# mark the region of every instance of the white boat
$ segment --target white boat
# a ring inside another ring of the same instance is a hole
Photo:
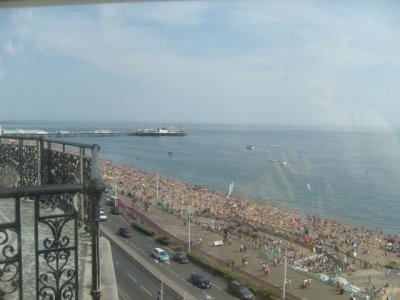
[[[248,145],[246,148],[250,150],[253,150],[255,147],[251,145]]]
[[[234,183],[233,180],[229,186],[229,190],[228,191],[227,197],[230,197],[231,193],[232,194],[234,186]]]
[[[309,183],[307,183],[307,189],[311,189],[311,187]]]
[[[284,160],[282,160],[281,163],[281,165],[286,166],[287,164],[288,163]]]
[[[277,160],[275,159],[268,159],[268,162],[277,162]]]

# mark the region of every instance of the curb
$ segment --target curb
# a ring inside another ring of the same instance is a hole
[[[112,232],[103,225],[101,223],[100,228],[103,234],[118,246],[135,260],[140,266],[146,270],[156,278],[160,278],[160,270],[157,269],[151,264],[142,258],[136,251],[114,236]],[[165,276],[164,277],[164,285],[168,286],[171,289],[177,294],[182,296],[182,299],[186,293],[186,300],[194,300],[199,299],[190,293],[181,285],[172,280]]]

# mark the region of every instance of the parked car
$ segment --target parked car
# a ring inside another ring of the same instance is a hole
[[[111,208],[111,210],[112,214],[117,215],[118,215],[122,214],[123,210],[122,207],[118,206],[115,206]]]
[[[244,300],[253,299],[254,297],[253,293],[245,286],[239,282],[237,281],[230,281],[228,284],[228,292],[241,300]]]
[[[131,237],[132,235],[132,234],[131,230],[127,227],[120,227],[118,233],[120,236],[125,237]]]
[[[100,221],[107,221],[107,216],[105,212],[101,209],[100,210]]]
[[[160,261],[169,261],[169,255],[161,248],[154,248],[152,252],[152,256]]]
[[[210,280],[207,279],[207,278],[200,274],[195,272],[194,272],[190,274],[189,282],[190,282],[199,288],[206,289],[211,288],[212,285]]]
[[[179,252],[175,252],[173,256],[173,259],[178,262],[184,264],[189,262],[189,260],[185,253],[181,251],[177,251]]]

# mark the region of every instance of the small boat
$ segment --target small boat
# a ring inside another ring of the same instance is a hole
[[[287,162],[283,160],[282,162],[281,160],[281,165],[284,166],[288,165],[287,164]]]
[[[169,150],[168,155],[172,156],[174,154],[172,153],[174,152],[170,151]]]
[[[234,183],[233,180],[229,186],[227,197],[228,198],[229,198],[233,191],[234,185]]]
[[[307,189],[311,189],[311,187],[309,183],[307,183],[306,187],[307,185]]]
[[[251,145],[248,145],[246,148],[249,150],[253,150],[255,147]]]
[[[268,159],[268,162],[277,162],[277,160],[275,159]]]

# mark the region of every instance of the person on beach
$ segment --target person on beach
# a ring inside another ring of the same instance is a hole
[[[302,259],[304,254],[298,242],[304,242],[304,234],[306,230],[310,242],[313,241],[313,245],[329,245],[333,247],[340,258],[347,260],[346,251],[361,244],[371,251],[384,254],[382,246],[384,246],[387,240],[383,233],[363,228],[359,229],[322,219],[314,215],[305,215],[295,211],[287,211],[242,199],[230,198],[231,203],[227,203],[225,198],[215,191],[207,190],[203,191],[199,195],[199,188],[173,179],[165,178],[158,178],[163,191],[159,203],[173,212],[186,211],[189,207],[199,215],[205,213],[212,218],[219,215],[220,221],[213,223],[201,223],[203,230],[223,232],[229,246],[231,242],[231,237],[237,237],[261,249],[265,247],[265,251],[275,251],[277,247],[283,252],[290,247],[293,251],[292,260]],[[119,191],[125,190],[125,194],[132,199],[132,205],[140,206],[146,203],[150,203],[156,199],[157,184],[156,175],[132,168],[117,164],[111,161],[100,160],[100,171],[108,186],[112,187],[117,182]],[[328,262],[310,261],[313,269],[330,272],[335,269]],[[265,229],[272,230],[275,234],[268,235],[263,233]],[[258,228],[250,230],[248,224],[255,224]],[[243,243],[242,253],[248,253]],[[292,245],[288,245],[285,240],[289,240]],[[280,239],[283,234],[286,238]],[[372,284],[369,278],[368,284]]]

